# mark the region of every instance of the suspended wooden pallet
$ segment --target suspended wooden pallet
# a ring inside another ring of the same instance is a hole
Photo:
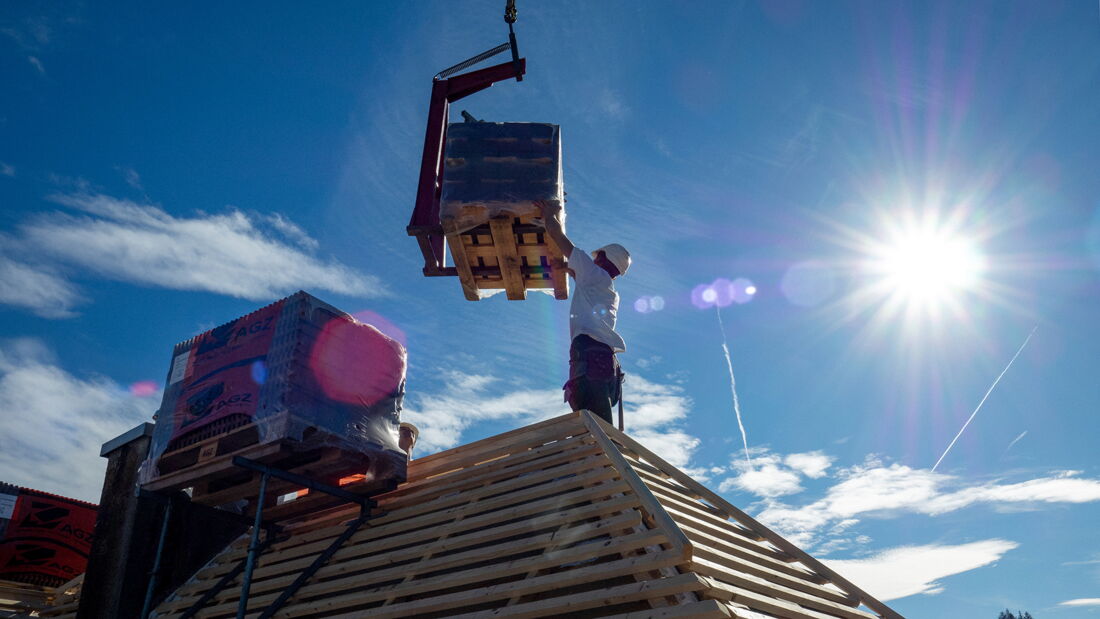
[[[482,291],[505,290],[509,300],[526,299],[527,289],[551,289],[556,299],[567,299],[569,294],[568,281],[564,259],[558,246],[546,236],[544,225],[534,217],[496,217],[487,224],[460,233],[453,220],[443,220],[442,225],[449,250],[466,299],[477,300],[485,295]]]
[[[347,526],[359,513],[345,508],[330,509],[284,525],[284,533],[259,557],[247,603],[249,613],[271,612],[274,617],[674,617],[897,618],[901,616],[592,414],[584,412],[553,419],[410,462],[409,481],[377,498],[378,505],[357,531]],[[156,617],[180,617],[244,558],[248,541],[246,535],[231,545],[158,607]],[[237,613],[240,585],[225,588],[203,604],[196,617],[229,617]],[[321,564],[281,607],[271,605],[313,563]],[[336,551],[325,562],[317,559],[336,540]]]

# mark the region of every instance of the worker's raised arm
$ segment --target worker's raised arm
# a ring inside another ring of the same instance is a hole
[[[571,256],[574,246],[565,233],[563,225],[564,213],[561,203],[557,201],[535,201],[535,205],[539,208],[547,233],[561,251],[566,260]]]

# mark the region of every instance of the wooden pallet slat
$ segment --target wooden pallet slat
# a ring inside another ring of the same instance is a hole
[[[564,258],[559,249],[545,233],[545,227],[540,219],[532,215],[513,216],[507,213],[490,219],[484,224],[468,230],[462,230],[455,219],[442,218],[441,225],[454,266],[454,273],[458,276],[467,300],[477,300],[482,297],[481,291],[505,290],[509,300],[523,300],[528,289],[552,289],[556,299],[568,299],[569,291]]]
[[[569,282],[566,267],[566,259],[561,250],[552,239],[547,238],[546,242],[550,272],[550,278],[556,299],[563,300],[569,298]]]
[[[521,264],[516,245],[516,236],[512,230],[512,217],[498,217],[490,220],[493,243],[497,255],[505,290],[509,300],[526,300],[526,290],[525,279],[520,270]]]
[[[472,301],[480,300],[480,296],[465,248],[464,241],[452,222],[448,221],[442,221],[444,236],[455,266],[465,298]]]

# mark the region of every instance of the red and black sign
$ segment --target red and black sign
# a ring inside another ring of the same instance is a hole
[[[85,571],[92,543],[97,509],[92,504],[21,488],[13,513],[0,540],[0,578],[50,586],[60,585]]]
[[[172,417],[174,425],[171,440],[236,413],[254,417],[259,397],[260,382],[256,378],[258,367],[263,369],[285,301],[279,301],[258,311],[209,331],[195,338],[190,349],[177,355],[174,364],[187,364],[181,368],[183,387],[176,399]]]

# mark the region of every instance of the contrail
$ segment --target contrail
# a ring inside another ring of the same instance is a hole
[[[722,338],[722,346],[725,356],[729,373],[731,388],[733,406],[737,421],[743,441],[746,461],[751,469],[751,463],[747,441],[747,435],[742,420],[738,396],[736,390],[736,382],[733,371],[731,357],[728,346],[723,322],[721,316],[720,308],[716,303],[717,316]]]
[[[997,377],[987,391],[971,415],[951,442],[932,468],[933,473],[969,424],[974,418],[993,390],[1014,362],[1024,349],[1038,328],[1037,324],[1025,339],[1023,343],[1019,348],[1003,370]]]
[[[1012,440],[1006,448],[1004,453],[1006,454],[1008,450],[1009,450],[1029,432],[1025,430],[1021,433],[1014,439]]]

